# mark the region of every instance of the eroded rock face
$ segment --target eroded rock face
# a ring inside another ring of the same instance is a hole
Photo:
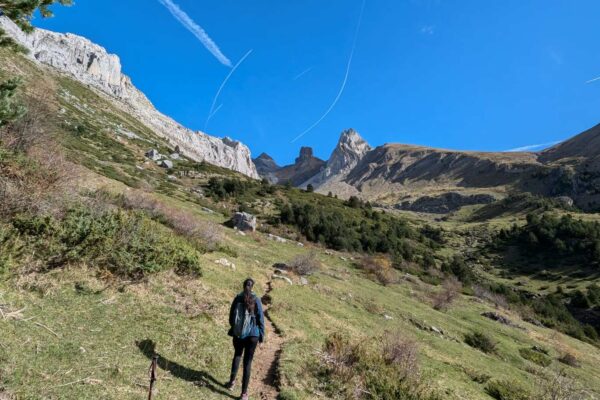
[[[368,143],[352,128],[342,132],[337,145],[326,164],[324,169],[304,183],[303,186],[310,184],[319,187],[328,181],[333,179],[342,180],[360,161],[371,149]]]
[[[30,51],[29,56],[39,62],[68,75],[85,84],[98,89],[115,101],[113,103],[138,119],[157,134],[170,142],[173,147],[178,146],[184,155],[196,161],[205,161],[212,164],[237,171],[254,178],[258,178],[258,174],[252,161],[250,151],[246,145],[228,138],[220,139],[201,132],[195,132],[183,126],[172,119],[156,110],[146,96],[133,85],[129,77],[123,74],[119,57],[109,53],[102,47],[81,36],[57,33],[37,28],[30,34],[26,34],[7,17],[0,15],[0,28]]]

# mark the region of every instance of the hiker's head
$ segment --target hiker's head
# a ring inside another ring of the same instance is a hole
[[[244,281],[243,285],[244,291],[244,302],[247,310],[253,312],[254,310],[255,304],[255,300],[253,295],[252,292],[254,284],[254,280],[250,278],[248,278]]]

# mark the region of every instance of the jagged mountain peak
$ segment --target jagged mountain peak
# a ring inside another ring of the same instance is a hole
[[[274,161],[274,159],[268,154],[264,152],[263,152],[255,159],[257,160]]]
[[[352,164],[363,157],[371,148],[369,144],[362,138],[358,132],[351,128],[342,132],[337,145],[333,152],[331,157],[328,163],[328,167],[334,167],[329,164],[342,163],[334,166],[337,167],[344,169]]]

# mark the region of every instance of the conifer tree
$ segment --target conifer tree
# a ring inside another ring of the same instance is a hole
[[[36,11],[39,11],[41,16],[45,18],[53,16],[50,6],[56,3],[63,5],[68,5],[72,4],[72,0],[0,0],[0,15],[5,15],[18,25],[23,31],[28,32],[34,31],[31,23],[31,19]],[[0,28],[0,47],[7,47],[15,51],[25,52],[26,50],[12,39],[6,35],[4,31]]]

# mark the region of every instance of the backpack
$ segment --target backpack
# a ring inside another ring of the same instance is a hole
[[[253,329],[256,325],[256,316],[252,313],[247,311],[244,302],[237,302],[235,310],[234,324],[232,330],[233,336],[238,338],[242,337],[246,337],[251,334]]]

